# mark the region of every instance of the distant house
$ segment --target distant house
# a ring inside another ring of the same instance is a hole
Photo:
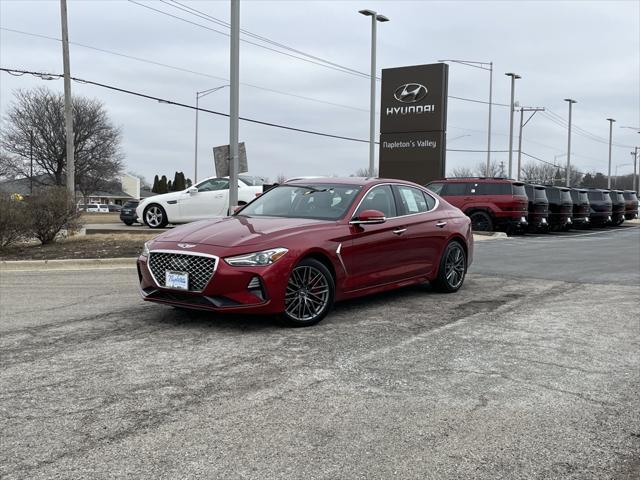
[[[93,192],[86,198],[86,203],[97,204],[110,204],[123,205],[127,200],[145,198],[154,194],[148,190],[141,189],[139,178],[129,174],[122,174],[118,182],[114,182],[114,186],[108,190]],[[34,191],[41,188],[45,188],[54,184],[52,178],[47,175],[39,175],[33,177],[33,184],[30,178],[23,178],[11,180],[0,181],[0,193],[17,194],[27,198],[31,193],[32,185]],[[76,197],[79,203],[85,202],[81,193],[76,191]]]

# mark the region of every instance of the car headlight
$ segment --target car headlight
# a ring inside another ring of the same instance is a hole
[[[285,248],[276,248],[233,257],[225,258],[226,263],[232,266],[261,266],[270,265],[274,263],[284,256],[289,251]]]
[[[150,241],[148,241],[144,243],[143,248],[141,255],[144,257],[148,257],[150,252],[149,247]]]

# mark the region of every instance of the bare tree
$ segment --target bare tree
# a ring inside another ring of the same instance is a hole
[[[17,90],[4,119],[6,127],[0,133],[0,145],[16,173],[25,177],[30,177],[30,151],[33,147],[33,175],[47,174],[55,185],[65,185],[66,155],[66,139],[64,123],[64,96],[41,86],[32,90]],[[75,151],[75,179],[79,190],[90,189],[101,181],[109,181],[121,170],[123,156],[120,150],[120,131],[110,121],[103,105],[99,101],[77,96],[73,96],[74,145]]]
[[[473,177],[474,175],[472,169],[471,169],[467,167],[457,167],[452,170],[451,176],[456,178]]]
[[[487,166],[486,162],[480,162],[477,164],[475,173],[478,176],[496,177],[501,175],[501,168],[500,164],[496,161],[491,161],[489,167],[489,172],[487,172]]]
[[[282,173],[279,173],[276,178],[276,183],[280,184],[284,183],[287,179],[286,175]]]
[[[526,182],[542,184],[553,184],[555,175],[557,171],[557,167],[547,164],[530,161],[522,165],[521,170],[521,179]]]
[[[358,169],[350,176],[355,177],[369,177],[369,169],[364,167]],[[378,175],[378,170],[374,168],[373,177],[377,177]]]

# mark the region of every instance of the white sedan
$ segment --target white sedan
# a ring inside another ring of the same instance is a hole
[[[184,190],[149,197],[140,202],[136,210],[137,217],[151,228],[164,228],[168,223],[177,224],[218,217],[226,216],[229,203],[229,178],[212,177]],[[260,178],[240,175],[238,183],[238,204],[243,205],[254,199],[258,193],[262,193],[262,183]]]

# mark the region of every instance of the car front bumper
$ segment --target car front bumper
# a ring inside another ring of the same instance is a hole
[[[166,304],[185,308],[224,312],[240,312],[260,314],[270,314],[279,313],[284,310],[284,299],[290,270],[292,266],[286,257],[271,265],[256,267],[236,267],[228,265],[222,258],[218,259],[215,270],[202,291],[183,290],[165,287],[157,282],[150,270],[147,257],[139,256],[137,263],[141,297],[146,301]]]

